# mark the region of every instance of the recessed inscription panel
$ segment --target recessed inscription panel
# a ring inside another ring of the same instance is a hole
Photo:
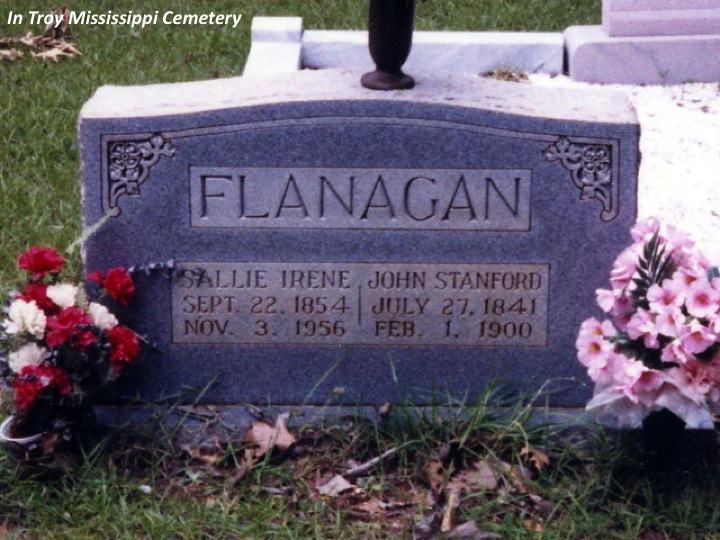
[[[523,231],[530,229],[530,194],[531,174],[529,170],[414,169],[277,168],[190,167],[191,226],[199,228],[214,227],[235,228],[258,227],[266,228],[401,229]]]
[[[414,346],[543,347],[547,345],[547,324],[549,264],[436,264],[414,263],[213,263],[187,262],[172,287],[173,343],[252,344],[278,344]]]

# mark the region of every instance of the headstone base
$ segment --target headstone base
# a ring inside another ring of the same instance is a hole
[[[176,442],[190,442],[194,444],[209,442],[238,440],[258,420],[273,423],[279,414],[290,414],[287,423],[291,429],[304,425],[327,424],[335,419],[380,419],[376,407],[360,406],[355,407],[339,405],[282,407],[278,406],[264,406],[260,408],[246,405],[169,407],[151,405],[134,407],[125,405],[121,406],[98,406],[93,409],[100,424],[112,428],[131,426],[140,431],[152,431],[154,427],[160,425],[176,435]],[[541,408],[533,408],[528,421],[528,425],[558,425],[566,429],[597,426],[593,416],[582,408]],[[432,418],[449,418],[464,414],[470,417],[473,413],[473,407],[469,404],[461,414],[457,407],[443,406],[432,406]],[[430,415],[428,407],[414,406],[398,413],[419,419]],[[498,409],[487,412],[498,418],[510,420],[517,411],[513,409]]]
[[[575,26],[567,29],[564,33],[570,79],[583,82],[607,84],[675,84],[687,82],[712,82],[720,80],[720,35],[644,37],[609,37],[600,26]]]
[[[419,31],[414,33],[412,51],[403,69],[408,73],[419,71],[439,73],[484,73],[503,70],[537,73],[559,74],[563,72],[563,40],[561,32],[437,32]],[[376,69],[368,51],[368,31],[302,30],[302,19],[298,17],[254,17],[252,25],[252,44],[244,70],[244,75],[291,72],[301,69],[325,69],[352,68],[365,72]]]

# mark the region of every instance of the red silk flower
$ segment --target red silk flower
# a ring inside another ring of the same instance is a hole
[[[39,309],[43,310],[46,315],[49,316],[57,314],[61,309],[47,296],[47,291],[48,285],[40,283],[30,283],[20,295],[19,298],[24,301],[27,302],[35,301]]]
[[[135,292],[135,287],[132,279],[128,273],[124,268],[119,267],[110,270],[103,276],[103,272],[97,271],[93,272],[87,275],[87,280],[96,282],[107,291],[111,297],[127,307],[134,296]]]
[[[18,257],[18,267],[21,269],[34,272],[32,280],[35,281],[42,279],[46,274],[60,271],[64,264],[65,260],[54,248],[34,246]]]
[[[21,410],[29,410],[42,395],[46,389],[53,388],[61,395],[67,395],[71,393],[72,389],[71,383],[65,371],[61,368],[50,366],[38,366],[31,365],[23,367],[13,384],[15,391],[15,400],[17,407]]]
[[[47,327],[50,331],[46,334],[46,342],[49,348],[59,347],[74,338],[75,344],[82,349],[86,349],[91,345],[96,342],[96,337],[92,332],[82,329],[83,326],[89,326],[93,324],[92,318],[84,310],[74,306],[63,309],[58,316],[47,318]]]
[[[119,325],[109,330],[109,339],[111,347],[110,352],[110,358],[114,368],[119,372],[128,364],[134,363],[139,353],[140,347],[139,341],[137,335],[128,329]]]

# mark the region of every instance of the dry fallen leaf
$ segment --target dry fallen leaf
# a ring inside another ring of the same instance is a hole
[[[550,464],[550,459],[547,453],[532,447],[528,443],[521,449],[520,453],[521,457],[525,458],[528,462],[534,466],[537,471],[541,471]]]
[[[48,25],[43,35],[35,37],[31,31],[19,38],[0,38],[0,47],[9,47],[13,45],[20,45],[30,50],[33,58],[57,62],[63,58],[83,55],[75,46],[65,40],[71,33],[69,26],[70,10],[64,7],[53,12],[53,22]],[[0,61],[12,61],[24,55],[21,51],[12,48],[8,51],[0,50]],[[62,22],[57,25],[58,16]]]
[[[28,47],[33,49],[37,48],[37,45],[41,37],[34,38],[32,32],[28,32],[26,35],[18,39],[17,42]]]
[[[540,533],[544,531],[544,525],[538,521],[534,520],[525,520],[523,522],[523,526],[527,531],[533,532]]]
[[[215,466],[225,458],[227,454],[226,450],[217,439],[211,444],[203,444],[195,446],[188,444],[184,444],[180,446],[181,450],[188,454],[193,459],[209,466]]]
[[[405,509],[415,506],[414,503],[402,501],[390,501],[386,502],[376,499],[370,499],[352,506],[352,509],[358,512],[374,515],[396,513]]]
[[[451,479],[448,485],[449,489],[456,489],[460,491],[470,492],[485,491],[495,491],[499,485],[500,477],[498,470],[485,460],[481,460],[473,463],[467,468],[460,471]]]
[[[44,60],[50,60],[57,62],[63,57],[71,57],[81,55],[81,53],[73,46],[67,43],[59,42],[53,48],[37,53],[31,53],[34,58]]]
[[[253,446],[245,453],[250,462],[258,460],[262,458],[272,450],[275,449],[284,454],[296,441],[295,437],[289,432],[285,424],[288,414],[280,414],[276,421],[275,426],[271,426],[264,422],[260,421],[254,422],[248,431],[244,435],[243,442]]]
[[[246,463],[241,463],[236,469],[230,478],[226,482],[227,485],[231,487],[237,486],[246,476],[249,471],[249,467]]]
[[[494,532],[480,530],[474,522],[468,521],[456,527],[446,535],[448,539],[466,539],[470,540],[493,539],[499,539],[503,537],[499,534]]]
[[[446,474],[442,463],[438,461],[433,461],[427,464],[425,471],[425,475],[428,483],[433,494],[437,495],[442,492],[446,482]]]
[[[460,494],[459,490],[449,488],[448,491],[447,500],[444,513],[442,518],[440,530],[442,532],[447,532],[452,531],[455,512],[460,505]]]
[[[7,50],[0,50],[0,61],[9,61],[7,62],[13,61],[24,56],[23,53],[14,48]]]
[[[390,414],[393,408],[393,404],[390,402],[386,402],[376,407],[376,412],[380,418],[387,418]]]
[[[347,491],[354,489],[355,486],[349,482],[341,475],[336,475],[327,482],[316,487],[317,491],[322,495],[332,497],[336,497]]]
[[[385,509],[377,499],[371,499],[362,502],[351,507],[354,511],[359,512],[370,515],[376,516],[385,514],[387,510]]]
[[[553,508],[553,504],[550,502],[535,494],[530,494],[529,496],[536,510],[535,514],[540,516],[546,518],[552,514]]]

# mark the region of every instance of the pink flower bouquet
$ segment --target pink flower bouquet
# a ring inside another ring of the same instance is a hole
[[[594,395],[586,409],[595,412],[603,423],[617,427],[639,427],[650,412],[667,409],[682,419],[688,428],[714,428],[713,414],[720,412],[720,274],[695,247],[689,237],[668,225],[662,225],[656,218],[639,222],[631,231],[634,242],[619,255],[610,274],[611,290],[597,290],[597,303],[612,318],[601,322],[592,317],[582,323],[576,343],[579,360],[595,383]]]

